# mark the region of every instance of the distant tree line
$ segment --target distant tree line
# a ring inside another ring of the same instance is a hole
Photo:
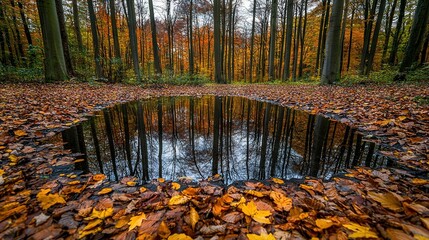
[[[429,38],[428,33],[429,1],[425,0],[253,0],[249,2],[237,0],[163,0],[154,4],[153,0],[111,0],[107,1],[81,0],[0,0],[0,59],[2,67],[32,68],[40,64],[37,56],[43,54],[46,81],[57,81],[76,76],[89,76],[115,82],[131,77],[140,83],[143,79],[177,75],[205,75],[220,83],[229,83],[233,81],[260,82],[276,80],[293,81],[302,78],[321,78],[322,83],[332,83],[345,74],[369,75],[371,71],[379,70],[388,66],[399,66],[399,72],[404,73],[410,69],[427,63]]]

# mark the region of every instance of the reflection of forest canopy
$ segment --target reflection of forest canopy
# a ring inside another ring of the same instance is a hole
[[[264,102],[260,102],[237,97],[218,97],[209,96],[200,98],[180,97],[162,98],[120,105],[103,112],[83,125],[81,138],[76,130],[75,142],[86,147],[89,169],[95,172],[103,172],[113,179],[134,174],[144,180],[157,177],[175,178],[186,176],[197,178],[205,178],[217,173],[221,174],[227,181],[240,179],[257,178],[263,179],[272,176],[287,178],[300,178],[306,175],[316,175],[328,177],[346,167],[365,164],[369,166],[375,156],[375,144],[366,142],[355,130],[337,122],[328,121],[327,119]],[[82,152],[83,147],[73,147],[73,131],[64,137],[74,152]]]

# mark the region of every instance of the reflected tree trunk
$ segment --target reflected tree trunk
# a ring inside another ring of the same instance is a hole
[[[94,118],[91,118],[90,121],[91,133],[95,150],[96,154],[97,162],[99,166],[100,172],[104,174],[103,164],[101,158],[101,154],[99,142],[97,135],[96,127]]]
[[[122,112],[124,128],[125,143],[126,159],[128,164],[129,172],[132,173],[133,171],[132,163],[131,160],[132,160],[131,153],[130,136],[129,125],[129,119],[127,106],[124,103],[122,106]]]
[[[266,177],[266,159],[267,149],[269,130],[269,124],[271,116],[271,104],[267,104],[264,115],[263,130],[262,142],[261,151],[261,155],[259,169],[259,179],[265,179]]]
[[[138,106],[137,117],[138,132],[140,143],[141,152],[142,170],[142,179],[145,180],[149,180],[149,174],[148,170],[149,166],[148,161],[148,149],[146,133],[146,129],[144,120],[142,103],[140,102],[139,102],[137,108]]]
[[[110,114],[109,110],[104,109],[103,112],[105,122],[106,132],[108,140],[109,145],[110,155],[112,163],[113,173],[114,173],[115,181],[117,181],[119,180],[118,176],[116,160],[116,155],[114,142],[113,135],[113,131],[111,121]]]
[[[215,98],[214,114],[213,135],[213,156],[212,171],[212,175],[218,174],[219,154],[219,129],[221,122],[222,98],[217,96]]]
[[[329,120],[321,115],[317,115],[315,120],[314,135],[314,139],[311,153],[310,166],[310,176],[317,177],[320,168],[320,164],[321,160],[323,147],[326,140],[326,135],[328,134],[329,128]]]
[[[279,107],[280,109],[277,116],[277,124],[275,132],[275,138],[274,143],[271,160],[271,165],[270,176],[273,177],[275,176],[279,152],[280,145],[282,134],[283,123],[284,115],[284,109],[283,107]]]

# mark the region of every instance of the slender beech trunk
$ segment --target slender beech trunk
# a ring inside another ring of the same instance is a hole
[[[252,83],[253,81],[253,71],[254,53],[254,46],[255,30],[256,12],[256,10],[257,0],[254,0],[253,2],[252,21],[251,37],[250,50],[249,76],[249,82]]]
[[[62,0],[55,0],[56,6],[56,10],[58,17],[60,31],[63,49],[64,57],[66,65],[67,72],[69,76],[74,76],[74,71],[72,63],[70,51],[69,47],[68,36],[65,24],[64,13]]]
[[[18,1],[18,6],[20,10],[20,14],[21,18],[24,28],[24,30],[28,45],[33,45],[31,34],[29,29],[28,24],[27,17],[25,16],[23,4],[22,4],[21,0]]]
[[[393,3],[392,3],[389,16],[387,18],[385,28],[385,34],[384,45],[382,55],[382,62],[385,63],[387,59],[386,58],[387,53],[391,34],[391,30],[395,13],[397,2],[399,0],[393,0]]]
[[[152,44],[154,61],[155,73],[158,75],[162,74],[161,62],[160,61],[159,54],[159,50],[157,42],[157,37],[156,24],[154,15],[153,0],[149,0],[150,23],[151,27],[152,39]]]
[[[102,70],[100,62],[100,55],[99,42],[97,28],[96,21],[96,17],[94,9],[93,1],[91,0],[87,0],[88,6],[89,14],[91,25],[92,39],[94,55],[95,66],[96,74],[96,78],[99,79],[103,77],[102,74]]]
[[[270,31],[270,35],[269,56],[269,65],[268,69],[269,73],[269,80],[274,80],[275,78],[275,70],[274,72],[275,64],[275,60],[276,42],[277,22],[277,18],[278,0],[272,0],[271,9]]]
[[[213,9],[214,13],[214,38],[215,66],[215,82],[218,83],[225,83],[222,74],[222,59],[221,61],[222,56],[221,47],[220,16],[220,0],[214,0],[214,5]],[[217,172],[217,167],[212,171],[216,170],[216,174]]]
[[[73,24],[74,30],[76,37],[78,45],[79,51],[82,52],[83,52],[83,45],[82,36],[80,28],[79,13],[78,5],[77,0],[72,0],[73,19]]]
[[[291,52],[292,38],[293,18],[293,0],[288,0],[287,3],[287,13],[286,34],[286,46],[285,51],[284,64],[283,81],[285,81],[289,79],[290,75],[290,64]]]
[[[128,19],[128,25],[130,41],[131,53],[133,61],[133,65],[134,71],[136,75],[137,81],[140,82],[141,80],[141,76],[139,64],[138,50],[137,41],[136,27],[137,23],[136,20],[136,16],[134,4],[134,0],[126,0],[129,18]],[[153,0],[148,1],[151,3],[152,1]]]
[[[399,0],[401,1],[400,3],[399,14],[398,19],[396,25],[395,33],[393,38],[391,50],[390,49],[389,63],[391,66],[395,65],[397,53],[399,47],[400,41],[400,36],[402,29],[403,22],[405,13],[405,9],[407,1],[408,0]]]
[[[332,10],[332,14],[330,20],[329,27],[329,31],[327,36],[326,47],[325,46],[326,52],[321,79],[321,84],[331,84],[338,80],[339,80],[340,74],[339,75],[340,69],[341,47],[340,37],[341,35],[341,22],[343,11],[344,4],[344,0],[334,0]]]
[[[381,0],[380,4],[376,23],[372,39],[370,51],[369,52],[367,65],[365,66],[365,70],[364,74],[369,76],[369,74],[372,69],[374,59],[378,40],[378,38],[381,26],[384,13],[385,6],[386,4],[386,0]]]

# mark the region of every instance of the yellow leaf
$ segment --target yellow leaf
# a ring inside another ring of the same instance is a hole
[[[278,208],[285,211],[289,211],[292,207],[292,199],[290,198],[288,198],[281,193],[273,191],[271,191],[270,196],[276,204]]]
[[[158,229],[158,235],[163,239],[169,238],[167,237],[171,235],[171,232],[167,225],[164,221],[162,221],[159,226]]]
[[[193,239],[185,234],[176,234],[178,233],[171,235],[168,237],[168,240],[191,240]]]
[[[89,235],[97,233],[101,231],[103,229],[100,227],[99,227],[86,231],[79,231],[79,239],[81,239]]]
[[[21,137],[27,135],[27,133],[25,131],[21,130],[15,130],[14,133],[16,136]]]
[[[417,178],[413,178],[411,182],[416,185],[424,185],[429,184],[429,181],[424,179]]]
[[[63,197],[61,197],[58,193],[52,194],[48,193],[50,192],[50,189],[43,189],[37,194],[37,198],[41,205],[42,209],[46,210],[50,207],[56,204],[66,204],[66,202]]]
[[[252,217],[252,219],[258,222],[263,223],[269,224],[271,223],[269,219],[267,217],[271,215],[271,212],[269,211],[259,211],[257,208],[257,207],[253,201],[251,201],[247,204],[243,204],[242,209],[241,209],[244,214],[248,216]]]
[[[425,236],[419,234],[415,234],[414,237],[416,240],[429,240],[429,238]]]
[[[146,219],[146,217],[144,213],[140,213],[142,214],[132,217],[131,218],[128,224],[130,225],[129,230],[130,231],[136,227],[140,227],[142,223],[142,221]]]
[[[317,219],[316,222],[317,227],[318,227],[323,230],[324,229],[330,228],[333,224],[332,220],[326,219]]]
[[[101,195],[107,194],[113,191],[113,189],[111,188],[105,188],[103,189],[96,194]]]
[[[77,175],[76,174],[72,174],[68,177],[72,179],[73,179],[77,177]]]
[[[9,156],[9,160],[13,163],[19,162],[17,161],[19,160],[18,157],[12,154],[12,155]]]
[[[133,181],[130,181],[126,182],[127,187],[128,186],[132,186],[131,187],[136,185],[138,183]]]
[[[129,218],[125,217],[124,217],[120,219],[116,222],[115,227],[115,228],[119,229],[123,227],[128,224],[129,220]]]
[[[272,181],[278,184],[284,184],[284,180],[277,178],[272,178]]]
[[[5,172],[3,169],[0,169],[0,176],[2,176]]]
[[[73,181],[66,183],[69,185],[76,185],[80,183],[80,181],[78,180],[74,181]]]
[[[429,218],[420,218],[420,219],[423,223],[426,228],[429,229]]]
[[[108,208],[104,210],[98,211],[94,208],[92,212],[90,217],[85,218],[85,220],[100,219],[104,219],[113,215],[113,208]]]
[[[86,231],[91,229],[101,224],[104,221],[101,219],[97,219],[90,221],[87,226],[84,227],[83,231]]]
[[[175,205],[181,205],[187,203],[189,200],[189,198],[185,196],[181,195],[175,195],[177,196],[173,196],[169,201],[169,204],[170,206]]]
[[[402,206],[401,202],[397,199],[395,195],[389,192],[385,194],[373,192],[368,192],[368,196],[372,199],[378,202],[384,207],[394,211],[400,211],[402,210]]]
[[[179,183],[173,182],[172,185],[172,189],[177,190],[181,188],[179,187],[181,187]]]
[[[97,174],[92,176],[92,180],[96,181],[97,182],[105,179],[107,177],[103,174]]]
[[[165,182],[165,179],[163,178],[158,178],[158,180],[157,178],[158,182],[163,183]]]
[[[147,189],[144,187],[142,187],[139,189],[140,193],[144,193]]]
[[[264,195],[264,194],[258,191],[252,190],[245,190],[244,192],[248,194],[250,194],[257,197],[263,197]]]
[[[246,234],[246,236],[247,236],[249,240],[276,240],[276,238],[270,233],[271,234],[266,234],[262,233],[261,235],[251,234]]]
[[[193,231],[195,228],[196,223],[199,221],[199,215],[197,211],[192,207],[190,209],[190,221]]]
[[[243,197],[242,196],[238,202],[233,202],[230,204],[232,207],[236,207],[241,208],[242,206],[242,205],[246,203],[246,199]]]
[[[378,235],[374,232],[370,230],[370,227],[362,226],[356,223],[352,223],[348,224],[344,224],[343,226],[352,231],[354,232],[348,235],[349,238],[378,238]]]

